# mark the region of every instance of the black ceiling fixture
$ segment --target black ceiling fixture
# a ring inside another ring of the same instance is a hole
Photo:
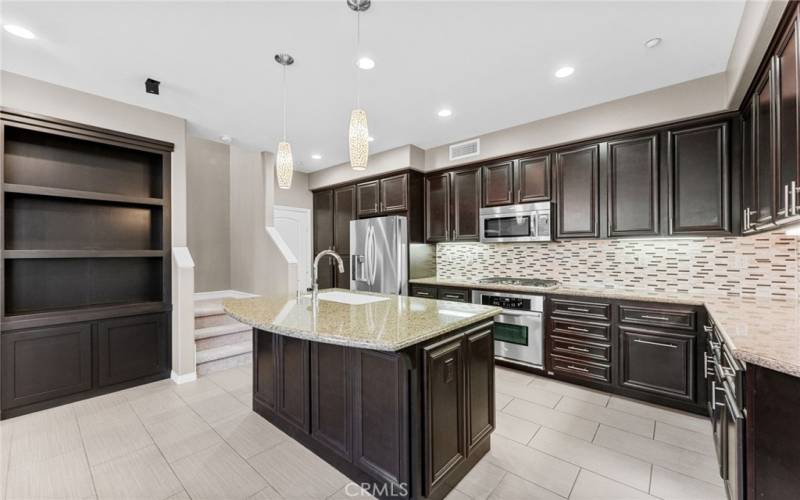
[[[160,82],[149,77],[145,82],[145,86],[146,92],[152,94],[159,95],[159,90]]]

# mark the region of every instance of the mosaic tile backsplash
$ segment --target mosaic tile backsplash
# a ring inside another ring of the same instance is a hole
[[[491,276],[532,278],[536,277],[553,278],[569,284],[610,288],[646,289],[655,291],[704,293],[797,299],[799,290],[798,259],[799,254],[798,237],[786,235],[781,231],[746,237],[631,240],[578,240],[539,244],[533,243],[518,244],[443,243],[436,246],[436,261],[437,277],[445,279],[477,279]]]

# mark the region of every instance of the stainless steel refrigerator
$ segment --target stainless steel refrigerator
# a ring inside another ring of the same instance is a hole
[[[369,291],[388,294],[408,295],[408,247],[407,218],[402,216],[387,216],[376,218],[354,220],[350,222],[350,239],[351,263],[350,290]]]

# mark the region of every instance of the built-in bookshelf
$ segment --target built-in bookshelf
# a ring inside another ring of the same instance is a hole
[[[165,315],[171,308],[170,277],[170,161],[173,144],[47,117],[3,109],[0,114],[2,199],[0,284],[3,294],[0,310],[4,349],[24,339],[45,357],[60,343],[74,346],[73,359],[65,361],[61,369],[67,369],[75,379],[72,390],[44,387],[56,395],[82,393],[108,383],[118,383],[163,372],[168,352],[168,322]],[[3,382],[3,409],[42,400],[34,394],[20,394]],[[13,354],[3,353],[3,363],[13,365],[13,373],[4,372],[6,378],[26,377],[28,368],[19,366],[21,358],[8,358]],[[139,365],[125,361],[126,375],[114,375],[115,362],[135,353],[141,348]],[[125,345],[129,353],[109,351],[114,347]],[[88,361],[83,359],[86,349],[93,351]]]

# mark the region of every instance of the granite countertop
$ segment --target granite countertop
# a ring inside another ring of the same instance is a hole
[[[223,303],[226,312],[237,320],[257,328],[288,336],[320,342],[385,351],[396,351],[497,315],[502,310],[496,307],[450,302],[403,296],[378,294],[337,289],[322,290],[319,295],[333,291],[352,293],[361,295],[384,297],[388,300],[359,305],[352,305],[320,299],[315,311],[310,297],[229,299]]]
[[[581,296],[622,300],[631,300],[705,306],[709,314],[736,358],[742,361],[800,377],[800,302],[793,300],[783,300],[764,297],[752,298],[729,296],[703,295],[687,293],[673,293],[631,289],[610,289],[575,286],[567,284],[550,289],[509,285],[481,284],[476,281],[433,278],[411,279],[411,283],[528,293]]]

